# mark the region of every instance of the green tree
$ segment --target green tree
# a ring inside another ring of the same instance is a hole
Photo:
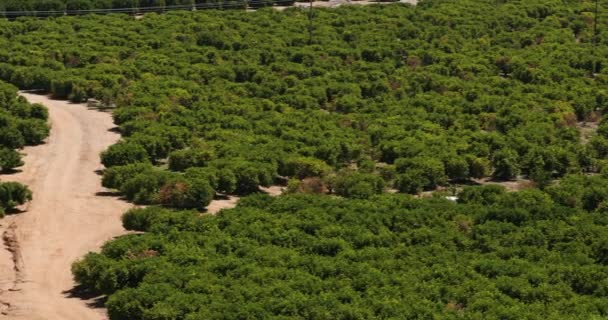
[[[331,184],[333,189],[336,194],[349,198],[366,199],[373,195],[383,193],[385,184],[383,179],[377,175],[346,171],[342,171],[336,176],[332,180]]]
[[[505,187],[498,185],[494,185],[490,185],[482,186],[469,186],[464,188],[458,195],[458,202],[463,203],[475,203],[487,206],[497,203],[501,196],[506,193]]]
[[[154,167],[148,163],[134,163],[121,166],[115,166],[105,169],[103,173],[102,181],[102,185],[107,188],[116,189],[121,189],[125,182],[139,174],[149,172],[154,170]]]
[[[469,165],[469,172],[470,176],[477,179],[482,178],[489,176],[492,172],[492,163],[486,158],[474,157],[468,159]]]
[[[424,188],[432,189],[447,182],[445,167],[442,161],[429,157],[416,157],[412,158],[402,158],[395,160],[396,171],[401,174],[397,176],[398,185],[404,186],[398,189],[405,189],[414,190],[419,188],[413,187],[405,187],[408,184],[405,178],[411,179],[414,187],[420,185]]]
[[[456,180],[463,180],[468,179],[469,175],[469,164],[464,157],[456,156],[454,155],[445,160],[445,171],[449,179]]]
[[[331,171],[331,167],[321,160],[315,158],[303,157],[296,157],[285,160],[279,173],[286,176],[293,177],[297,177],[301,179],[309,177],[322,177],[326,175]]]
[[[50,128],[44,120],[34,119],[26,119],[19,121],[18,126],[19,130],[24,139],[26,145],[37,145],[43,143],[45,138],[50,134]]]
[[[25,186],[19,183],[13,182],[0,182],[0,208],[3,214],[6,210],[13,210],[17,206],[22,205],[31,200],[32,200],[32,192]]]
[[[184,209],[200,209],[206,207],[211,201],[215,193],[206,179],[178,179],[170,181],[159,189],[158,199],[159,203],[168,207]]]
[[[495,153],[493,158],[494,174],[493,174],[496,178],[506,180],[514,178],[518,176],[520,172],[520,167],[518,163],[519,159],[518,155],[514,150],[505,148],[500,150]]]
[[[149,158],[148,154],[144,148],[139,144],[128,142],[120,142],[116,144],[109,147],[106,151],[102,152],[101,157],[101,162],[106,168],[137,163],[149,163]]]
[[[215,158],[214,152],[212,150],[196,149],[185,149],[172,152],[169,156],[168,165],[170,170],[175,171],[183,171],[189,168],[194,167],[203,167],[207,165],[207,163]]]
[[[16,151],[11,149],[5,148],[0,148],[0,169],[3,171],[10,171],[25,164],[23,162],[21,159],[21,155]]]

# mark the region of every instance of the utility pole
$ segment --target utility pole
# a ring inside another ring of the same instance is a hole
[[[309,24],[308,28],[309,34],[309,39],[308,44],[310,45],[312,44],[313,32],[313,0],[310,0],[309,13]]]
[[[594,22],[593,35],[592,56],[593,60],[592,71],[592,75],[594,78],[597,72],[597,67],[596,50],[598,39],[597,24],[598,26],[598,4],[599,0],[595,0],[595,5]]]

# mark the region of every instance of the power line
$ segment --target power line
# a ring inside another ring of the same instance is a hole
[[[184,10],[211,9],[224,8],[241,8],[245,5],[249,6],[253,5],[274,4],[278,4],[293,3],[293,0],[276,0],[272,1],[264,0],[237,0],[233,1],[227,1],[215,3],[208,3],[189,5],[155,6],[157,7],[121,8],[99,9],[67,10],[51,10],[29,11],[0,11],[0,16],[11,17],[11,18],[24,16],[47,17],[55,16],[72,15],[100,14],[123,13],[138,13],[161,12]]]
[[[592,55],[593,62],[592,65],[592,76],[596,76],[594,75],[597,74],[597,67],[596,50],[598,39],[598,33],[597,29],[598,21],[599,1],[595,0],[595,6],[594,21],[593,34]]]
[[[309,24],[308,28],[309,34],[309,39],[308,44],[310,45],[312,44],[313,36],[313,0],[310,0],[309,15]]]

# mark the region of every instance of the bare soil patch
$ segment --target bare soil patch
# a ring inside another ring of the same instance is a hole
[[[580,139],[581,137],[581,144],[587,144],[592,136],[594,136],[598,129],[599,124],[598,120],[594,122],[577,122],[576,127],[579,131],[581,134]]]
[[[507,192],[514,192],[532,188],[535,186],[534,182],[528,179],[523,178],[519,178],[511,180],[505,181],[497,181],[490,178],[486,178],[482,179],[473,179],[474,182],[480,185],[499,185],[505,188]]]
[[[241,197],[234,195],[222,195],[213,199],[206,209],[206,213],[215,214],[224,209],[230,209],[236,207]],[[285,187],[281,186],[270,186],[268,187],[260,187],[260,191],[268,194],[271,196],[279,196],[284,193]]]

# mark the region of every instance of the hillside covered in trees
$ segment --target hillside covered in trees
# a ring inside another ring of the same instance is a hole
[[[5,173],[10,173],[24,164],[22,160],[22,156],[18,150],[27,145],[36,145],[42,143],[49,133],[49,127],[47,123],[48,113],[44,106],[36,104],[30,104],[24,99],[17,96],[17,88],[0,80],[0,172]],[[12,210],[17,206],[23,204],[32,199],[32,193],[27,187],[21,184],[13,182],[0,182],[0,217],[4,216],[5,212]]]
[[[159,205],[126,213],[125,227],[147,233],[127,236],[106,244],[101,254],[92,254],[73,266],[76,279],[86,287],[110,295],[108,306],[111,319],[395,319],[407,318],[502,319],[583,319],[607,317],[605,200],[608,195],[608,127],[602,119],[608,102],[604,69],[608,52],[603,31],[598,35],[598,47],[593,50],[592,1],[556,0],[425,0],[417,6],[395,5],[315,10],[312,38],[308,33],[308,11],[295,8],[286,10],[179,12],[147,15],[139,20],[119,15],[0,21],[0,78],[24,89],[44,89],[57,98],[81,102],[93,97],[111,108],[123,140],[100,155],[106,168],[102,182],[137,204]],[[476,179],[508,180],[522,176],[531,179],[538,188],[509,194],[499,187],[467,187],[459,194],[460,204],[441,199],[415,199],[406,195],[385,195],[387,189],[413,194],[453,185],[474,184]],[[274,199],[252,194],[236,208],[212,217],[189,209],[203,209],[217,193],[248,195],[262,187],[287,180],[289,195]],[[599,123],[596,135],[584,140],[578,127],[586,122]],[[601,16],[599,30],[606,30],[608,17]]]

